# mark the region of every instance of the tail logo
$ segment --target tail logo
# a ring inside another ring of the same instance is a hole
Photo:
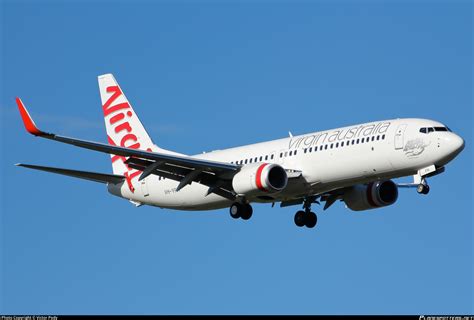
[[[119,134],[124,131],[127,133],[121,137],[120,146],[129,148],[138,149],[140,148],[140,143],[138,143],[136,135],[132,133],[132,128],[128,120],[124,120],[126,115],[130,119],[133,115],[130,106],[128,102],[119,103],[112,106],[112,103],[123,94],[118,86],[111,86],[107,87],[106,91],[110,93],[111,92],[113,93],[106,102],[103,106],[104,118],[111,116],[108,121],[111,126],[114,130],[114,134]],[[128,145],[126,143],[132,140],[132,144]]]
[[[123,147],[135,149],[140,149],[140,144],[137,137],[133,132],[133,129],[128,121],[133,115],[131,107],[127,101],[114,104],[117,99],[123,95],[119,87],[120,86],[110,86],[106,88],[107,93],[112,93],[103,106],[104,117],[110,126],[111,131],[108,130],[108,143],[115,146],[120,139],[120,146]],[[116,155],[112,155],[112,163],[119,160],[123,162],[127,170],[123,174],[126,178],[127,183],[130,190],[133,193],[135,189],[132,183],[132,179],[140,175],[142,171],[136,170],[131,168],[127,165],[125,157]],[[112,139],[111,135],[117,138],[117,140]]]

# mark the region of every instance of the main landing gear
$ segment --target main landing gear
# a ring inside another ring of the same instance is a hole
[[[236,202],[231,205],[230,209],[230,213],[231,217],[235,219],[242,218],[243,220],[247,220],[251,218],[253,211],[252,206],[249,204],[244,204],[237,202]]]
[[[420,194],[428,195],[426,194],[428,194],[430,190],[429,186],[426,181],[426,179],[422,178],[421,182],[419,183],[417,187],[417,192]]]
[[[317,215],[313,212],[311,212],[311,205],[312,201],[309,199],[305,199],[304,202],[303,207],[304,211],[299,211],[295,214],[294,219],[295,224],[299,227],[301,227],[305,226],[308,228],[312,228],[316,226],[317,222]]]

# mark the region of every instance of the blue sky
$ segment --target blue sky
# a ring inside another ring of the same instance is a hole
[[[128,1],[79,2],[3,1],[1,5],[1,203],[1,313],[226,314],[473,313],[472,126],[473,121],[472,2],[449,1],[391,2],[376,1],[296,2],[150,2]],[[157,145],[189,154],[284,137],[289,130],[296,134],[382,119],[401,117],[422,117],[442,121],[466,140],[466,148],[444,173],[430,180],[431,192],[426,198],[411,190],[401,190],[398,203],[390,207],[364,212],[351,212],[340,202],[319,215],[318,226],[311,230],[294,227],[293,217],[296,207],[284,208],[256,205],[251,221],[232,220],[226,210],[193,213],[134,206],[107,193],[104,185],[15,167],[14,163],[21,162],[111,173],[109,156],[33,137],[25,133],[13,97],[20,95],[41,128],[65,135],[106,142],[96,75],[113,72]]]

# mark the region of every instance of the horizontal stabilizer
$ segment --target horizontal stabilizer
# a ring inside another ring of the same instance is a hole
[[[98,182],[103,183],[108,183],[117,184],[123,181],[126,177],[119,175],[107,174],[91,172],[75,170],[58,168],[41,166],[25,164],[15,164],[18,166],[24,167],[37,170],[60,174],[77,178]]]

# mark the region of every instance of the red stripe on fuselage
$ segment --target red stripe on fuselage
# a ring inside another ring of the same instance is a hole
[[[260,165],[257,170],[256,177],[256,185],[259,190],[264,191],[268,191],[263,187],[262,182],[262,175],[263,169],[269,164],[265,163],[261,165]]]

